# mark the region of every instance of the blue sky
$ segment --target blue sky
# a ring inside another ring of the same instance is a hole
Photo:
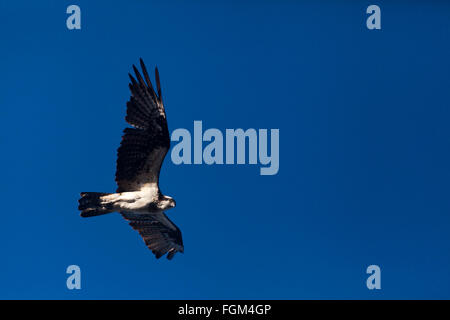
[[[450,298],[450,164],[450,91],[450,50],[449,5],[443,1],[378,1],[382,14],[382,30],[369,31],[365,25],[367,1],[232,1],[228,2],[184,1],[157,2],[147,1],[52,1],[0,3],[1,129],[2,204],[0,234],[0,298],[49,299],[375,299],[411,299]],[[204,128],[278,128],[280,132],[280,170],[276,176],[261,176],[257,165],[175,165],[167,158],[161,173],[161,189],[177,200],[177,207],[167,214],[182,230],[186,252],[170,261],[156,260],[135,231],[117,214],[88,219],[80,219],[76,204],[80,191],[113,192],[116,152],[125,123],[125,104],[129,96],[127,74],[142,56],[150,70],[158,64],[170,130],[183,127],[192,131],[194,120],[202,120]],[[82,30],[70,31],[66,28],[66,7],[72,3],[81,6]],[[66,289],[66,267],[72,264],[81,266],[82,290]],[[372,264],[381,266],[381,291],[366,289],[366,267]]]

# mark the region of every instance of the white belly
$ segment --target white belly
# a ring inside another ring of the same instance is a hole
[[[117,193],[101,197],[102,203],[107,204],[112,204],[115,211],[119,212],[124,211],[139,212],[146,213],[150,204],[155,202],[158,198],[158,189],[154,187],[149,187],[139,191]]]

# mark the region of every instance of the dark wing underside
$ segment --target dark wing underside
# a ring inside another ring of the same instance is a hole
[[[144,79],[133,64],[133,67],[137,80],[130,74],[129,75],[131,82],[129,86],[131,93],[130,99],[127,103],[127,110],[126,121],[134,128],[126,128],[118,151],[116,175],[116,181],[118,185],[117,192],[132,191],[140,190],[144,183],[158,183],[160,169],[165,156],[170,147],[170,137],[164,108],[162,100],[158,70],[155,68],[155,74],[157,89],[157,94],[154,90],[147,71],[141,58],[140,62]]]
[[[122,216],[126,219],[133,228],[138,231],[147,246],[155,255],[158,259],[167,253],[167,259],[171,260],[176,252],[184,252],[181,232],[177,226],[163,213],[160,213],[156,215],[146,215],[121,212]]]

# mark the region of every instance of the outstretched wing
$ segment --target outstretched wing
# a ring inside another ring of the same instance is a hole
[[[154,215],[147,215],[122,212],[122,216],[129,221],[130,226],[137,230],[150,250],[153,252],[158,259],[167,253],[167,259],[171,260],[176,252],[184,252],[182,237],[181,232],[177,226],[162,212]]]
[[[133,64],[136,80],[130,73],[129,75],[131,82],[129,86],[131,93],[130,99],[127,103],[127,114],[125,120],[134,128],[126,128],[118,151],[116,174],[116,181],[118,185],[117,192],[132,191],[140,190],[146,184],[157,184],[159,180],[159,174],[162,163],[170,147],[170,139],[164,106],[162,101],[161,90],[159,75],[157,68],[155,70],[155,76],[157,88],[157,94],[154,90],[147,71],[141,58],[140,63],[144,77],[142,77],[137,68]]]

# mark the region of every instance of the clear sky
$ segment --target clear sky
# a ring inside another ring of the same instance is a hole
[[[113,299],[311,299],[450,298],[450,59],[450,5],[443,1],[376,1],[381,9],[381,30],[366,29],[368,1],[233,1],[227,2],[189,1],[54,1],[2,1],[0,5],[0,100],[2,157],[0,248],[0,298]],[[125,104],[129,96],[127,74],[142,56],[150,70],[158,64],[170,130],[183,127],[193,132],[193,121],[201,119],[204,128],[280,129],[280,165],[278,175],[260,176],[259,165],[174,165],[168,156],[161,172],[161,191],[175,198],[178,206],[167,213],[182,230],[186,253],[176,255],[173,261],[156,260],[135,231],[117,214],[82,220],[76,207],[80,191],[114,192],[115,155],[125,123]],[[82,290],[66,289],[66,267],[73,264],[81,267]],[[73,3],[81,7],[81,30],[66,29],[66,8]],[[381,267],[381,290],[366,289],[366,268],[373,263]]]

